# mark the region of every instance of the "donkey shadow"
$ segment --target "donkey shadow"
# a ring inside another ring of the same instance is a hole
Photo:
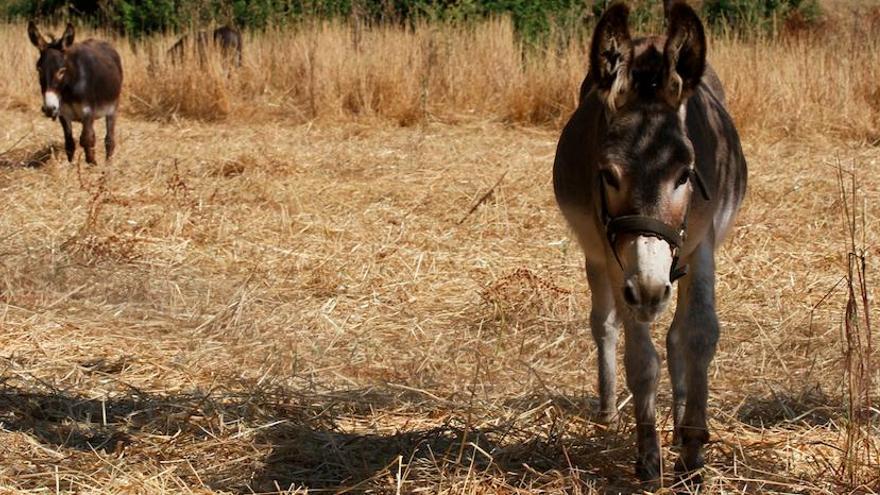
[[[41,168],[54,158],[62,156],[63,146],[58,143],[51,143],[38,148],[31,148],[13,149],[0,154],[0,168]]]
[[[316,428],[293,423],[286,423],[266,431],[261,439],[275,447],[247,488],[259,492],[304,487],[320,491],[382,491],[397,474],[399,466],[404,466],[403,485],[405,492],[418,488],[429,490],[437,486],[413,486],[407,479],[471,479],[486,475],[514,487],[539,487],[553,483],[563,476],[575,477],[581,485],[606,488],[607,493],[637,493],[640,489],[632,476],[628,449],[616,448],[631,443],[630,434],[612,429],[597,437],[578,436],[568,438],[563,423],[538,431],[527,432],[512,422],[497,422],[491,427],[470,428],[461,417],[449,417],[442,425],[381,434],[352,434],[332,428]],[[578,405],[584,401],[536,396],[526,403],[507,404],[517,411],[529,411],[540,405],[553,404],[559,414],[585,413]],[[608,452],[618,450],[620,455]]]
[[[578,398],[536,391],[489,409],[446,404],[417,393],[384,386],[323,392],[272,385],[236,384],[235,390],[158,394],[133,389],[103,401],[49,387],[13,386],[0,382],[0,424],[4,430],[24,432],[45,446],[88,452],[118,453],[128,448],[143,449],[144,436],[185,437],[187,444],[204,442],[208,451],[216,433],[205,419],[221,417],[226,424],[240,424],[254,432],[248,443],[258,447],[243,462],[216,469],[203,466],[196,479],[181,475],[186,482],[202,482],[215,490],[236,493],[273,492],[294,488],[334,492],[387,491],[400,475],[404,491],[436,488],[436,480],[471,481],[482,476],[509,488],[561,490],[560,479],[565,478],[564,486],[579,485],[607,493],[640,493],[632,472],[633,438],[626,428],[604,430],[591,422],[597,410],[594,397]],[[752,397],[742,403],[737,414],[740,422],[765,426],[803,423],[822,424],[839,414],[832,399],[818,392],[800,393],[777,391],[772,398]],[[775,461],[756,451],[752,462],[772,470]],[[95,363],[93,367],[111,374],[116,363]],[[183,455],[170,444],[165,448],[172,457]],[[425,423],[440,410],[443,418]],[[723,455],[715,461],[724,464]]]
[[[200,481],[217,490],[236,493],[272,492],[298,486],[326,492],[386,490],[401,466],[409,478],[448,476],[464,479],[472,471],[515,486],[542,486],[558,481],[561,476],[576,477],[575,483],[593,487],[605,487],[606,493],[637,493],[638,487],[632,479],[628,455],[631,449],[617,448],[632,443],[629,433],[611,430],[601,437],[566,435],[565,425],[518,425],[513,422],[493,422],[492,426],[468,427],[466,411],[456,411],[440,425],[410,428],[404,423],[395,428],[361,428],[365,433],[344,426],[353,418],[369,417],[370,412],[387,411],[391,415],[414,400],[393,389],[345,390],[322,394],[286,389],[258,390],[254,393],[215,391],[208,393],[151,394],[134,389],[120,397],[99,400],[55,390],[34,392],[0,384],[0,422],[5,430],[25,432],[44,445],[88,452],[112,453],[138,446],[140,434],[173,436],[183,434],[192,440],[210,441],[212,435],[204,426],[204,418],[222,415],[225,421],[261,425],[253,440],[256,445],[266,446],[267,455],[248,464],[257,468],[238,472],[233,467],[222,472],[199,472]],[[535,396],[530,402],[510,405],[525,413],[538,404],[557,404],[560,415],[583,414],[590,401]],[[418,409],[428,411],[442,407],[419,398]]]
[[[762,395],[748,395],[742,401],[736,412],[737,421],[756,427],[775,427],[789,425],[827,426],[833,423],[836,418],[845,417],[846,413],[842,399],[835,399],[827,395],[819,386],[815,385],[797,390],[789,389],[771,389],[769,393]]]

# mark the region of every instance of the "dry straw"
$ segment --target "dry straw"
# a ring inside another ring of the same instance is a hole
[[[471,26],[366,27],[357,35],[340,23],[246,36],[244,68],[230,72],[215,54],[202,71],[174,69],[164,57],[172,37],[149,40],[136,47],[117,39],[128,71],[118,153],[113,165],[68,165],[58,154],[60,128],[40,115],[33,56],[22,25],[0,26],[0,64],[10,68],[0,80],[0,185],[4,203],[0,228],[0,491],[91,493],[622,493],[634,493],[632,420],[626,404],[618,428],[595,425],[595,352],[587,326],[588,299],[581,254],[556,211],[549,179],[557,128],[574,104],[585,62],[583,45],[525,56],[506,20]],[[840,16],[825,31],[771,40],[712,39],[711,60],[727,85],[731,109],[741,127],[750,168],[750,194],[735,231],[718,256],[718,297],[723,334],[711,371],[711,429],[705,493],[875,493],[880,490],[876,401],[879,379],[866,342],[880,241],[876,92],[878,40],[869,16]],[[664,376],[659,401],[666,467],[672,466],[669,383]],[[856,245],[840,221],[844,205],[860,205]],[[840,196],[839,163],[857,186],[860,203]],[[848,279],[854,289],[856,314],[847,320]],[[849,279],[847,252],[865,257]]]
[[[578,36],[544,49],[526,48],[517,39],[508,19],[498,19],[475,25],[419,24],[411,29],[388,25],[356,28],[340,22],[311,23],[296,29],[275,29],[245,37],[244,67],[231,72],[217,52],[208,49],[208,58],[189,56],[182,65],[173,65],[167,51],[177,38],[163,35],[134,43],[116,40],[126,64],[125,110],[128,114],[151,119],[194,118],[203,120],[274,121],[301,123],[316,120],[333,122],[358,117],[384,117],[405,125],[426,121],[454,122],[469,118],[490,118],[512,123],[560,125],[577,103],[577,90],[586,66],[586,42]],[[733,113],[743,129],[791,136],[809,132],[875,141],[879,138],[877,117],[880,103],[876,82],[880,77],[877,45],[880,32],[880,11],[841,12],[815,31],[795,31],[773,42],[761,39],[740,40],[735,34],[714,37],[711,61],[727,84]],[[16,70],[0,83],[7,107],[25,108],[34,97],[36,80],[28,70]],[[18,25],[0,27],[4,51],[0,60],[6,67],[19,67],[35,53]],[[92,34],[83,30],[81,39]]]

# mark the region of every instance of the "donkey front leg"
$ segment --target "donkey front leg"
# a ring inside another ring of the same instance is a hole
[[[680,429],[685,409],[687,393],[687,366],[688,358],[683,340],[687,333],[686,328],[691,325],[692,315],[689,314],[688,302],[690,293],[690,287],[692,279],[692,273],[679,280],[677,303],[673,320],[666,337],[667,359],[667,365],[670,377],[672,392],[672,412],[674,428],[672,445],[680,446],[682,441]]]
[[[709,437],[707,422],[708,368],[714,355],[719,336],[719,325],[715,309],[714,278],[714,258],[713,247],[708,243],[703,243],[695,251],[690,261],[691,273],[682,280],[674,322],[667,339],[670,372],[673,385],[675,432],[682,448],[681,455],[675,466],[676,473],[688,474],[704,466],[703,448]]]
[[[69,162],[73,162],[75,151],[75,140],[73,135],[72,126],[69,120],[68,120],[63,116],[59,116],[59,120],[63,129],[66,155]]]
[[[661,469],[661,460],[658,437],[656,429],[656,415],[655,411],[657,382],[659,371],[659,359],[650,335],[650,325],[635,321],[630,315],[624,318],[625,340],[625,355],[624,360],[628,388],[633,396],[635,413],[638,454],[636,465],[636,474],[641,481],[654,484],[659,480]],[[624,302],[620,301],[617,305],[622,306]]]
[[[94,118],[91,116],[85,116],[82,121],[82,131],[80,139],[80,144],[83,148],[85,153],[87,163],[92,164],[96,164],[95,155],[95,141],[96,141],[94,129]]]
[[[105,120],[106,124],[105,145],[105,152],[106,160],[110,161],[115,150],[115,126],[116,116],[115,111],[108,114]]]
[[[597,266],[587,261],[586,266],[586,272],[591,294],[591,309],[590,320],[591,332],[598,349],[598,383],[600,407],[599,415],[601,423],[610,424],[617,416],[616,397],[616,349],[618,340],[619,328],[614,299],[611,286],[605,266]]]

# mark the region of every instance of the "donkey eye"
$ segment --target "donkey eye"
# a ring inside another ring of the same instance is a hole
[[[600,175],[604,183],[611,187],[615,189],[619,189],[620,185],[616,177],[611,171],[607,170],[600,171]]]
[[[688,182],[690,178],[691,173],[691,169],[686,169],[680,176],[677,180],[675,184],[676,188],[680,187]]]

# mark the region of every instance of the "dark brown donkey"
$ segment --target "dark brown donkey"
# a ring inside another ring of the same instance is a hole
[[[224,62],[231,62],[240,67],[242,63],[242,37],[240,31],[228,26],[223,26],[213,31],[213,44],[220,49]],[[185,34],[167,51],[173,63],[178,64],[183,62],[186,58],[188,47],[196,53],[200,64],[204,64],[207,59],[206,51],[209,41],[207,31],[199,31],[194,34],[195,44],[190,47],[190,36]]]
[[[715,308],[715,251],[731,228],[745,193],[747,170],[737,132],[725,106],[725,96],[717,76],[706,63],[706,35],[697,14],[685,3],[668,2],[668,34],[631,39],[628,26],[628,8],[620,3],[612,5],[599,20],[592,38],[588,74],[582,86],[579,106],[562,132],[556,155],[553,177],[557,203],[583,249],[592,305],[589,325],[598,348],[598,384],[602,419],[612,421],[616,414],[616,350],[620,324],[625,330],[624,360],[627,385],[633,396],[638,450],[636,474],[651,486],[658,482],[662,463],[655,423],[656,391],[660,365],[649,327],[670,301],[674,282],[680,280],[674,318],[665,342],[673,397],[674,441],[682,446],[675,470],[698,483],[698,469],[703,466],[703,447],[709,437],[707,426],[708,369],[719,337],[719,324]]]
[[[74,28],[69,23],[61,38],[47,43],[34,23],[30,22],[28,26],[28,34],[31,41],[41,52],[36,65],[43,98],[42,112],[51,119],[59,118],[64,132],[66,154],[69,161],[73,161],[75,146],[71,122],[81,122],[83,126],[80,143],[84,150],[87,163],[95,164],[95,143],[94,120],[106,117],[105,149],[107,161],[111,158],[115,148],[114,132],[123,75],[120,56],[108,42],[90,39],[74,45]]]

